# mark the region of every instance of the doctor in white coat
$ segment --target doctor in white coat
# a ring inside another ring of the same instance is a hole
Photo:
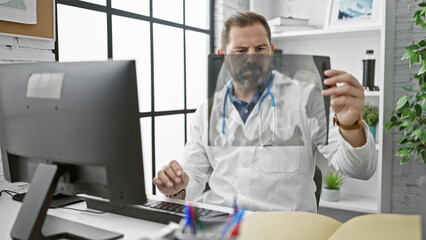
[[[208,103],[201,105],[197,110],[191,124],[189,140],[186,145],[181,164],[174,160],[160,170],[153,181],[159,190],[168,197],[191,200],[200,197],[208,181],[211,190],[202,198],[207,203],[231,207],[236,195],[240,204],[245,206],[250,210],[276,210],[317,212],[314,192],[316,188],[313,178],[315,167],[315,154],[323,154],[329,161],[331,166],[346,176],[362,179],[368,179],[373,175],[376,168],[375,144],[366,124],[361,120],[361,112],[364,102],[364,89],[353,76],[342,71],[330,70],[324,73],[328,77],[323,83],[332,87],[322,91],[322,96],[331,96],[331,105],[337,125],[330,129],[329,145],[324,145],[325,119],[322,97],[313,85],[309,85],[293,80],[278,72],[271,72],[264,69],[270,76],[266,82],[238,79],[230,66],[230,72],[234,79],[215,96],[211,116],[208,120]],[[222,48],[218,50],[218,54],[246,55],[255,54],[271,55],[274,49],[269,28],[263,16],[250,12],[236,12],[225,20],[221,37]],[[242,79],[247,75],[241,72]]]

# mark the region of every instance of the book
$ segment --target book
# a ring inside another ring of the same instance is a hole
[[[270,26],[275,25],[283,25],[300,26],[307,26],[308,24],[308,19],[304,19],[288,17],[283,17],[279,16],[281,17],[276,17],[267,21]]]
[[[272,33],[276,33],[285,32],[294,31],[311,30],[315,29],[315,27],[311,26],[298,26],[280,25],[270,25],[271,34]]]
[[[419,215],[385,214],[368,214],[355,217],[343,223],[327,216],[319,214],[303,212],[257,212],[247,216],[241,224],[238,240],[242,240],[269,239],[267,240],[282,239],[298,239],[321,240],[339,240],[343,239],[348,240],[356,239],[393,240],[407,239],[414,240],[421,240],[421,219]]]

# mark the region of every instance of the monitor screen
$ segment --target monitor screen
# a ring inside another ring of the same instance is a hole
[[[0,144],[5,177],[9,182],[32,182],[21,209],[21,213],[31,192],[42,191],[48,181],[53,184],[52,189],[67,194],[83,193],[109,199],[113,205],[141,204],[146,201],[143,172],[141,137],[135,65],[135,61],[106,61],[98,62],[15,64],[0,65]],[[57,167],[56,178],[48,179],[49,174],[43,173],[41,166],[52,166]],[[46,200],[35,196],[32,201]]]

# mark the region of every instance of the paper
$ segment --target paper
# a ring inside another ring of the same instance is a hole
[[[37,24],[36,4],[36,0],[0,0],[0,20],[20,23],[31,24]]]

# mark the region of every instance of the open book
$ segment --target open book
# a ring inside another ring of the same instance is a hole
[[[287,239],[332,240],[371,239],[378,240],[382,239],[391,240],[395,239],[416,240],[421,240],[421,223],[420,216],[416,215],[384,214],[369,214],[352,218],[346,222],[342,223],[332,218],[318,214],[302,212],[256,212],[246,217],[242,223],[238,240],[251,240],[266,239],[270,240],[277,239]]]

